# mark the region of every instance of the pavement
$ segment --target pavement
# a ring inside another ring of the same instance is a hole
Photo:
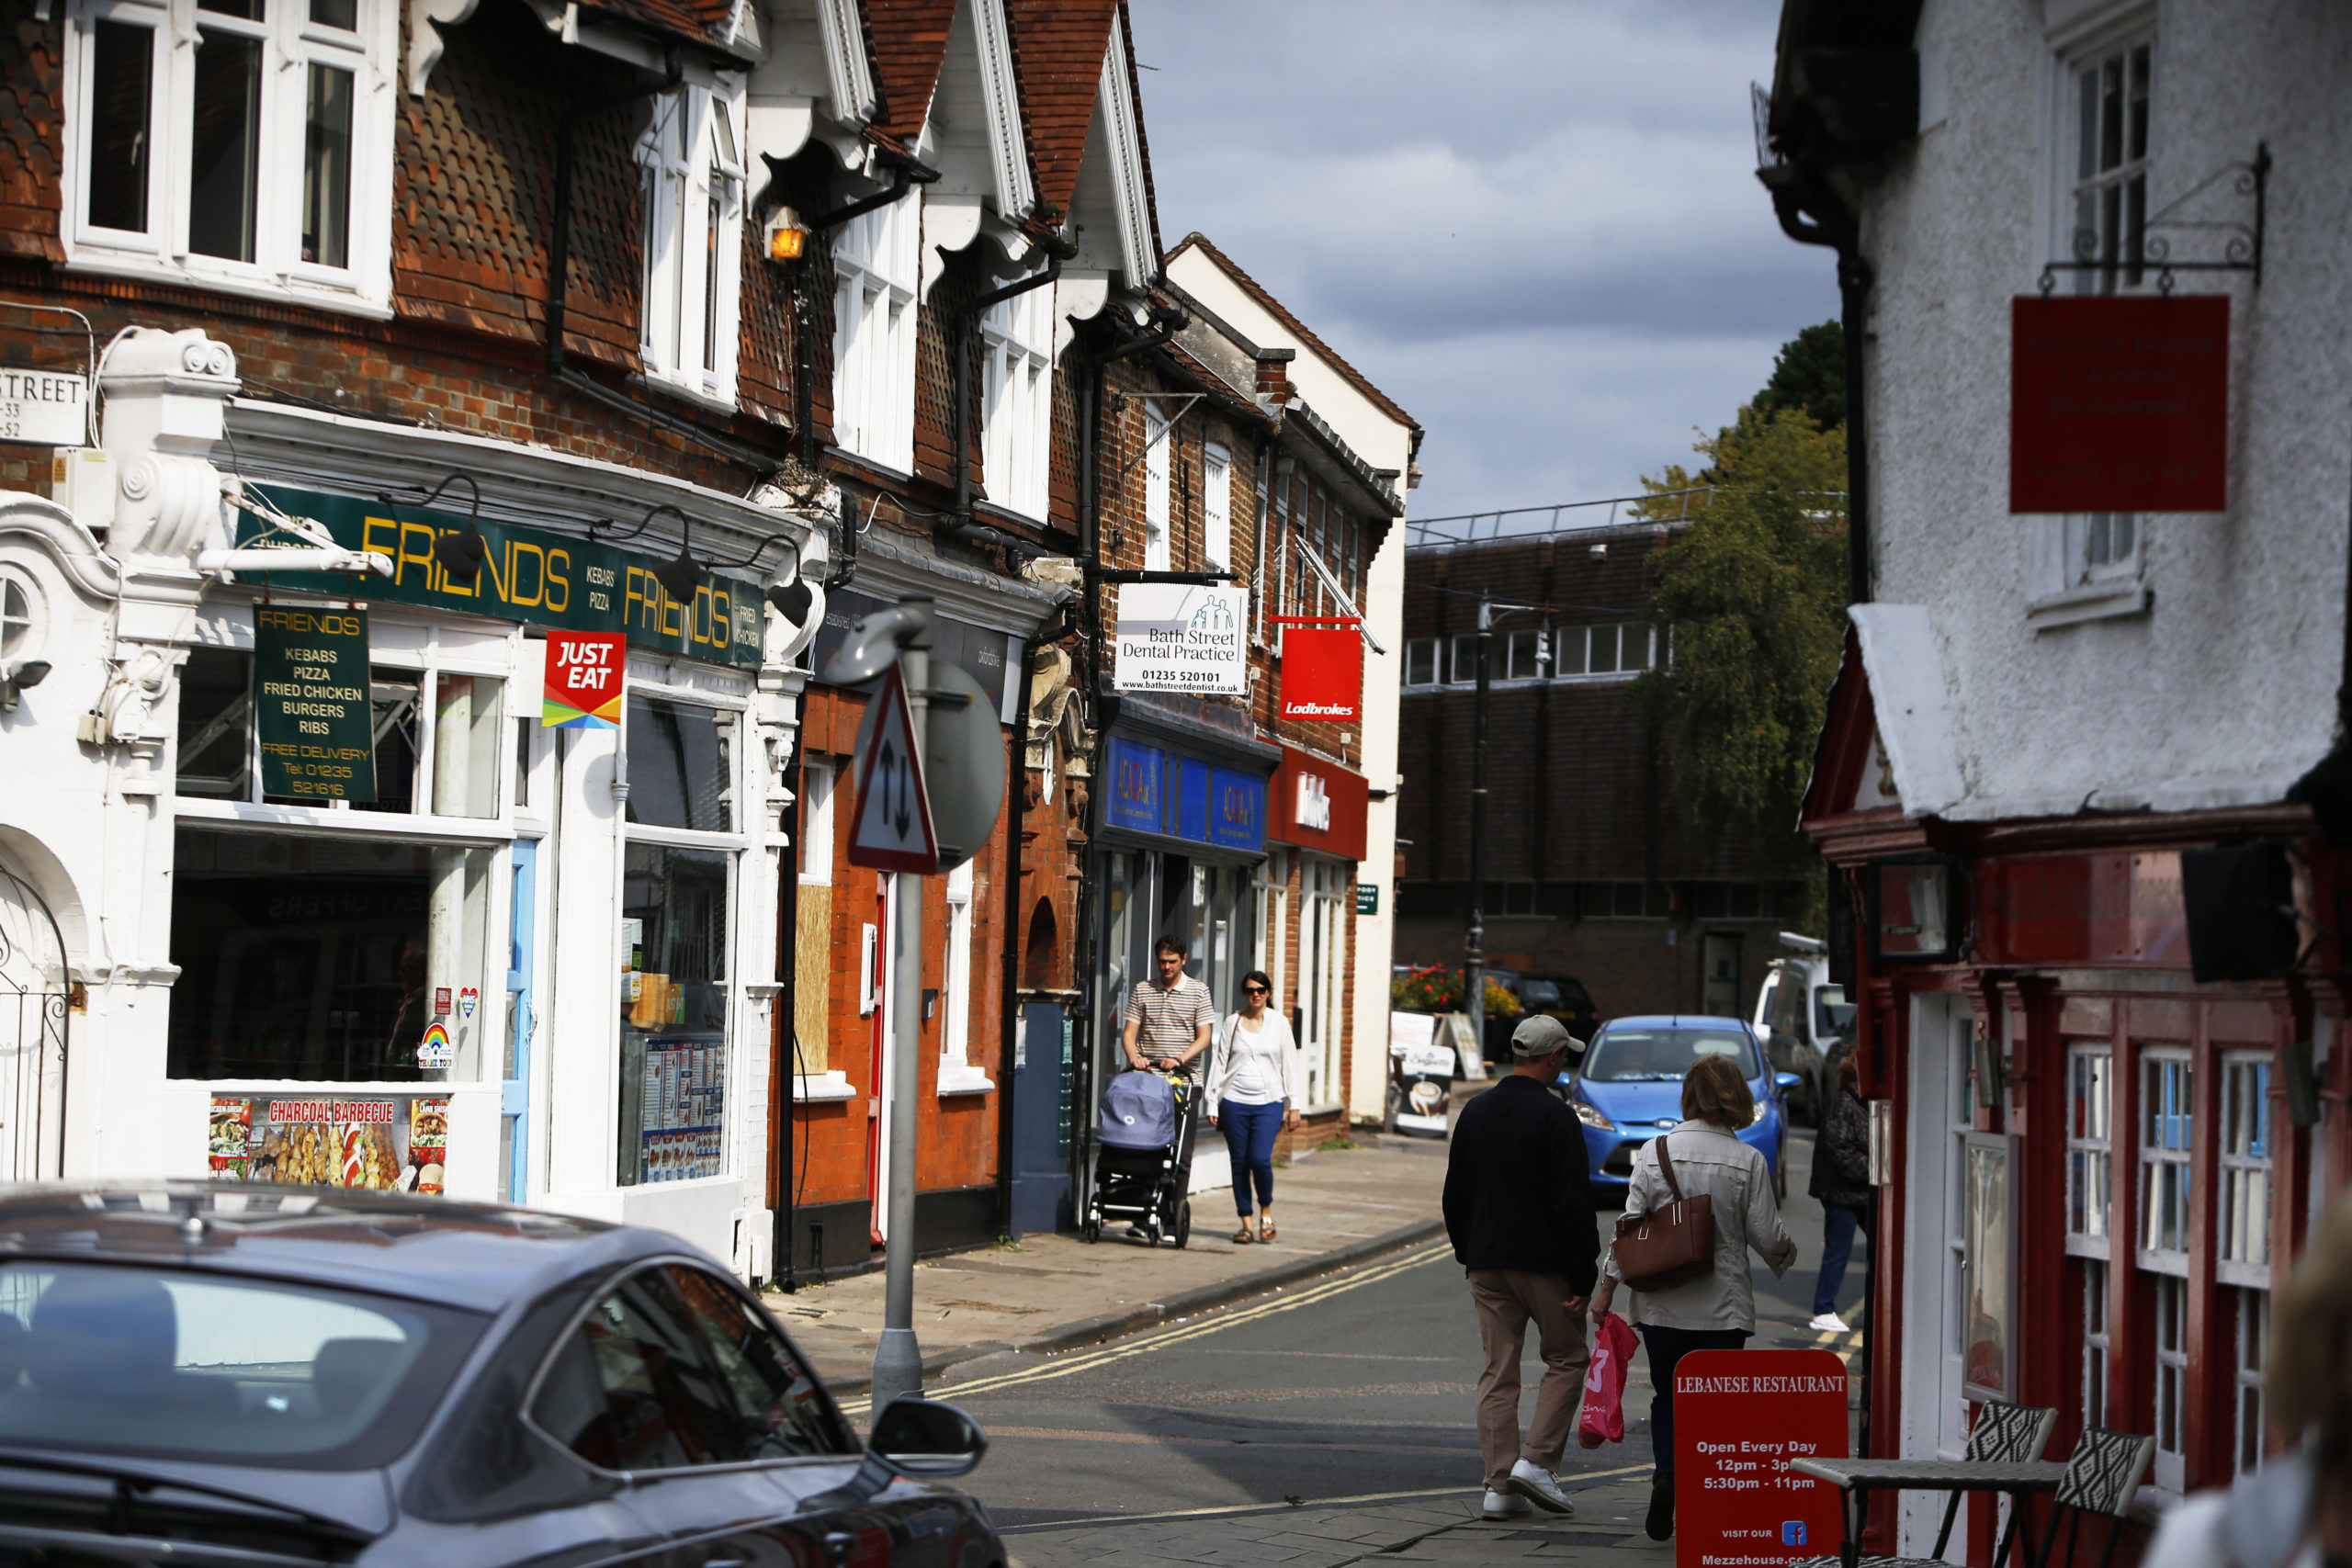
[[[1276,1173],[1275,1241],[1236,1246],[1229,1190],[1196,1194],[1189,1246],[1152,1247],[1114,1230],[1091,1246],[1070,1235],[1031,1234],[1022,1241],[922,1261],[916,1266],[914,1323],[928,1380],[966,1360],[1010,1352],[1039,1355],[1088,1346],[1165,1322],[1182,1320],[1442,1235],[1440,1204],[1447,1146],[1442,1139],[1358,1134],[1356,1148],[1306,1151]],[[873,1350],[883,1325],[884,1277],[878,1270],[765,1299],[835,1394],[850,1400],[868,1391]]]

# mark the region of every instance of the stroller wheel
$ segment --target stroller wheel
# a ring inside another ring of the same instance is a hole
[[[1188,1244],[1192,1220],[1191,1205],[1188,1198],[1181,1203],[1178,1210],[1172,1238],[1173,1247],[1180,1249],[1184,1248]]]
[[[1102,1233],[1102,1225],[1099,1218],[1091,1216],[1082,1224],[1080,1234],[1081,1241],[1090,1245],[1098,1243]]]

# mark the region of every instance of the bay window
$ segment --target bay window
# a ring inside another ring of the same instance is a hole
[[[390,0],[198,0],[185,8],[151,0],[83,0],[68,13],[66,229],[70,265],[168,275],[182,282],[388,306],[393,95],[386,90],[398,19]]]
[[[995,504],[1041,521],[1046,513],[1051,434],[1052,289],[1040,288],[998,302],[984,313],[979,323],[982,355],[982,434],[983,471],[988,496]]]
[[[835,243],[834,430],[837,446],[857,457],[905,473],[912,469],[920,212],[914,200],[899,200],[844,223]]]
[[[660,99],[650,126],[637,146],[645,188],[645,276],[642,298],[641,352],[647,375],[730,407],[734,400],[739,334],[740,278],[744,170],[740,137],[741,105],[729,95],[685,85]]]

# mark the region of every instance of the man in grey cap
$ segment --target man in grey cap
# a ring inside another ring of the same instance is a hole
[[[1465,1267],[1487,1361],[1478,1383],[1478,1425],[1486,1472],[1485,1517],[1507,1519],[1536,1507],[1566,1517],[1574,1509],[1554,1478],[1578,1414],[1589,1359],[1584,1315],[1597,1276],[1600,1246],[1581,1123],[1549,1087],[1586,1049],[1555,1018],[1535,1015],[1521,1021],[1513,1033],[1514,1070],[1461,1111],[1452,1137],[1442,1211],[1457,1260]],[[1524,1447],[1519,1429],[1520,1360],[1529,1319],[1536,1324],[1544,1371]]]

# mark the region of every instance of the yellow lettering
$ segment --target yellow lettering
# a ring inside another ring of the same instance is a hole
[[[507,576],[508,603],[527,608],[538,604],[544,596],[546,586],[546,569],[545,553],[539,547],[518,540],[508,544]],[[535,561],[537,570],[537,580],[527,598],[523,593],[520,566],[526,558]]]
[[[424,570],[427,591],[433,588],[434,563],[431,550],[435,533],[430,525],[420,522],[402,521],[399,525],[399,545],[395,561],[395,585],[404,586],[405,566],[413,560]],[[413,551],[410,547],[412,539],[420,536],[423,542],[423,549]]]
[[[550,548],[546,553],[544,575],[550,591],[545,596],[546,607],[557,614],[563,614],[568,607],[570,582],[557,569],[559,565],[568,567],[570,563],[568,551],[560,548]],[[562,589],[562,596],[559,601],[552,590]]]

